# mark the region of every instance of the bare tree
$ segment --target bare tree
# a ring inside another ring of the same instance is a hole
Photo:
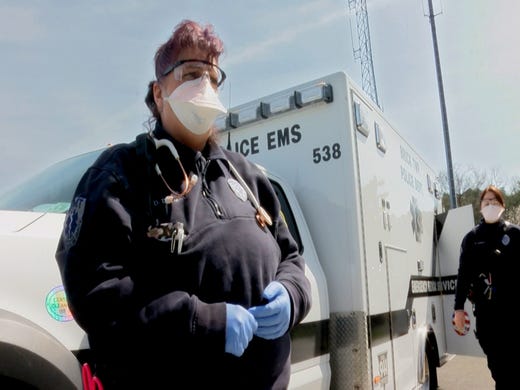
[[[492,168],[488,176],[489,180],[488,179],[488,184],[492,184],[498,188],[506,188],[508,181],[507,179],[498,168]]]
[[[506,197],[506,207],[505,218],[511,222],[516,224],[520,224],[520,178],[516,177],[510,186],[510,190]]]
[[[478,192],[486,186],[489,180],[487,174],[478,170],[473,166],[467,166],[463,167],[457,164],[454,168],[455,193],[458,206],[463,206],[469,204],[475,204],[475,192],[477,192],[477,198],[478,196]],[[448,193],[448,178],[446,172],[442,172],[439,176],[439,183],[443,193]],[[446,210],[449,203],[446,201],[450,198],[443,197],[443,205]]]
[[[456,195],[459,196],[470,189],[482,189],[491,184],[499,188],[507,188],[509,183],[514,182],[503,175],[501,171],[497,168],[493,168],[489,171],[482,171],[472,165],[467,165],[463,166],[459,165],[454,165],[454,178]],[[449,192],[447,173],[444,171],[439,174],[439,182],[442,192]],[[516,179],[517,190],[520,190],[520,179]]]
[[[506,199],[506,210],[504,218],[513,223],[520,224],[520,178],[509,179],[501,173],[499,169],[494,168],[489,171],[480,171],[472,165],[464,166],[458,165],[454,167],[454,174],[455,190],[458,206],[462,206],[471,204],[473,208],[476,224],[480,219],[480,210],[479,197],[482,190],[488,185],[494,185],[502,190]],[[438,179],[443,196],[442,200],[444,209],[449,209],[448,184],[447,172],[441,172]]]
[[[520,225],[520,206],[515,206],[511,207],[507,207],[505,212],[504,213],[504,219],[512,223]]]

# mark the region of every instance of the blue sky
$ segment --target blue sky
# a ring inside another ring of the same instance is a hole
[[[344,71],[361,86],[360,63],[353,56],[353,45],[357,45],[354,19],[349,17],[347,0],[182,1],[96,0],[78,2],[61,0],[37,1],[0,0],[0,156],[0,191],[59,160],[109,144],[130,141],[143,130],[148,113],[143,101],[147,84],[153,77],[153,56],[157,47],[167,39],[176,24],[185,18],[212,24],[225,43],[226,52],[219,63],[229,75],[220,96],[228,108],[337,71]],[[520,13],[520,1],[435,0],[437,33],[443,75],[453,162],[456,167],[470,167],[487,172],[492,171],[507,179],[520,178],[520,139],[518,130],[520,93],[520,51],[517,44],[520,27],[515,19]],[[445,151],[430,26],[427,16],[427,0],[367,0],[375,75],[379,99],[388,120],[437,171],[446,171]]]

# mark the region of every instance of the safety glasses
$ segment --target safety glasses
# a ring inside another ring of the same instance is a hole
[[[226,78],[225,72],[218,66],[208,61],[191,59],[177,61],[171,65],[163,72],[162,77],[166,76],[173,71],[174,77],[177,80],[183,82],[200,78],[206,73],[208,74],[212,85],[216,88],[221,86]]]

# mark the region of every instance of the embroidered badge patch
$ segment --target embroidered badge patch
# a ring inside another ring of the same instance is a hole
[[[75,197],[67,214],[67,215],[64,227],[64,231],[65,241],[68,248],[74,245],[77,241],[81,228],[86,199],[82,197]]]
[[[247,193],[246,191],[238,181],[232,178],[231,178],[227,180],[229,186],[236,196],[241,200],[245,202],[247,199]]]

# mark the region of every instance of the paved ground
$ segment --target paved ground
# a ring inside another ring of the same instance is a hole
[[[487,363],[485,358],[459,355],[454,355],[451,359],[438,369],[439,390],[494,390],[494,382],[487,367]]]

